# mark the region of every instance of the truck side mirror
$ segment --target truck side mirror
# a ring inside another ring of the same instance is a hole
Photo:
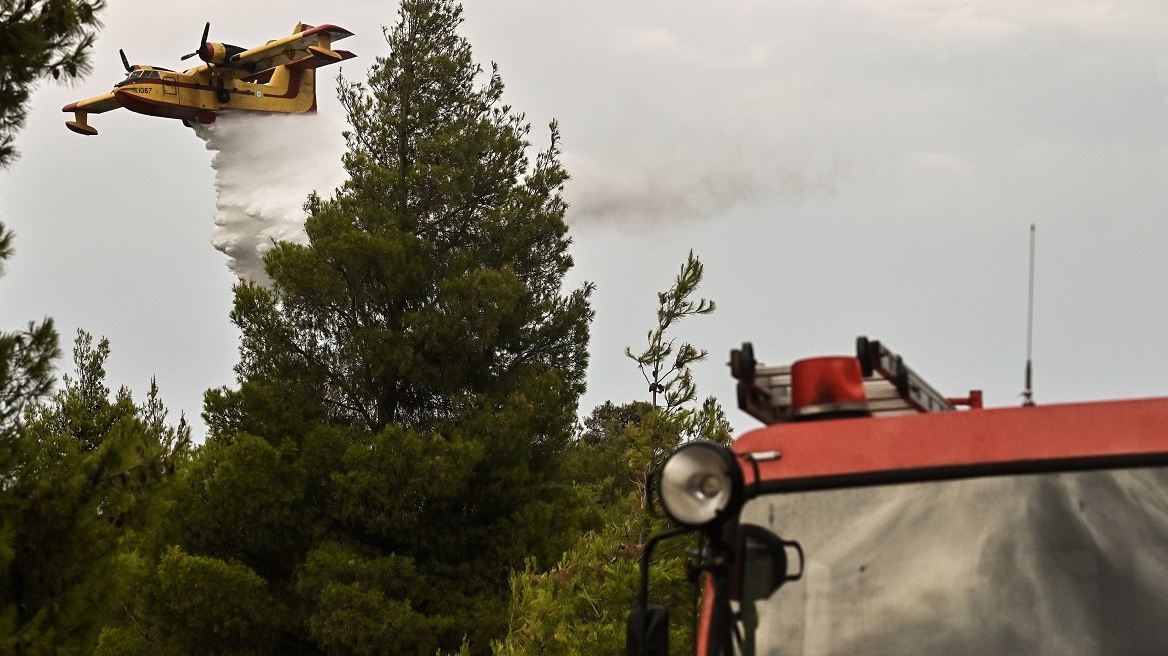
[[[768,598],[786,582],[800,579],[803,575],[804,557],[801,545],[797,542],[784,540],[764,527],[752,524],[741,524],[738,528],[737,548],[739,566],[735,571],[732,579],[731,598],[744,603],[748,603]],[[789,548],[798,556],[798,571],[790,572]]]
[[[751,524],[739,524],[735,543],[737,564],[730,576],[730,598],[739,602],[740,611],[737,617],[741,631],[739,635],[743,653],[756,654],[756,637],[760,621],[755,602],[768,598],[785,583],[802,577],[805,562],[801,545],[797,542],[784,540],[764,527]],[[792,574],[789,570],[788,548],[797,555],[799,563],[798,570]]]
[[[669,627],[668,610],[665,606],[658,604],[636,605],[628,617],[626,640],[626,656],[668,656],[668,647]]]

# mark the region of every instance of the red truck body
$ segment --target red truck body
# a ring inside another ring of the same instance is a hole
[[[982,409],[979,391],[960,399],[942,397],[881,344],[859,339],[857,358],[819,358],[785,367],[758,366],[748,345],[731,357],[741,408],[771,425],[743,433],[725,453],[721,475],[714,445],[682,446],[671,459],[687,451],[671,475],[669,459],[662,468],[662,506],[701,509],[719,499],[731,499],[706,522],[689,527],[708,536],[699,567],[707,572],[696,647],[699,656],[868,656],[916,654],[1147,654],[1168,652],[1168,456],[1168,398],[1159,398]],[[629,654],[655,653],[665,644],[631,640]],[[705,494],[732,489],[730,497]]]

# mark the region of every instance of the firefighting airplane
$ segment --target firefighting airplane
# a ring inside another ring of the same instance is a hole
[[[352,52],[330,49],[333,42],[351,36],[351,32],[334,25],[312,26],[298,23],[291,35],[251,49],[207,41],[210,26],[207,22],[198,50],[181,58],[200,57],[206,64],[181,72],[153,66],[130,65],[124,53],[119,51],[128,76],[109,93],[66,105],[62,111],[75,113],[74,120],[65,122],[69,129],[83,135],[97,135],[97,129],[87,124],[87,114],[98,114],[122,107],[141,114],[180,119],[189,127],[195,122],[210,125],[221,111],[241,111],[287,113],[302,113],[316,110],[315,69],[354,57]]]

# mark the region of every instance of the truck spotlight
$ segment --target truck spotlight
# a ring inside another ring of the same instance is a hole
[[[727,448],[713,442],[698,440],[682,445],[666,460],[662,469],[659,486],[661,501],[667,515],[678,524],[693,528],[703,528],[712,524],[729,510],[733,512],[742,502],[744,493],[742,475],[732,452]]]

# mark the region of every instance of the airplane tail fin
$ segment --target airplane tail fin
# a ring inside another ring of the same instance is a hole
[[[281,65],[274,69],[268,85],[278,92],[282,91],[285,98],[293,99],[294,112],[316,111],[315,70],[310,68],[305,69],[297,68],[293,69],[286,65]]]
[[[290,72],[287,66],[282,65],[273,68],[271,77],[266,83],[276,89],[287,89],[290,77]]]

